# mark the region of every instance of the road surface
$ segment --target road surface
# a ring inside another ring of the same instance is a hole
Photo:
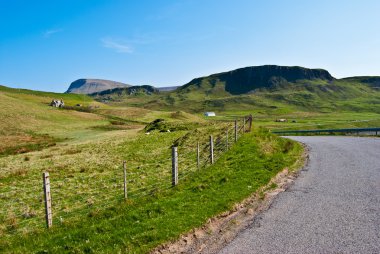
[[[304,143],[310,148],[310,159],[309,163],[292,186],[286,192],[280,193],[269,209],[257,217],[252,225],[240,234],[230,243],[221,250],[220,254],[245,253],[380,253],[380,138],[308,136],[310,137],[290,137],[293,139]]]

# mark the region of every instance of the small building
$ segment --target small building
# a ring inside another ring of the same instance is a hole
[[[50,104],[50,106],[54,107],[63,108],[65,105],[62,99],[60,100],[53,99]]]
[[[215,112],[206,112],[205,111],[204,116],[209,117],[215,117],[216,116]]]

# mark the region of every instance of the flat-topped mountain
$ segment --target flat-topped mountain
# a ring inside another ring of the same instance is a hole
[[[71,83],[66,93],[85,94],[90,94],[121,87],[130,87],[130,85],[119,82],[117,82],[109,80],[95,79],[79,79]]]
[[[183,90],[194,88],[194,89],[204,87],[212,88],[218,85],[223,87],[226,92],[237,95],[247,93],[259,88],[267,88],[286,82],[294,82],[298,80],[312,80],[317,79],[330,81],[335,80],[328,71],[321,69],[311,69],[295,66],[294,67],[270,65],[265,65],[263,66],[257,66],[241,68],[235,70],[211,75],[206,77],[197,78],[180,88]]]

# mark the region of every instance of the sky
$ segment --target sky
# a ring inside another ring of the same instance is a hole
[[[185,84],[194,78],[243,67],[269,64],[327,69],[334,77],[339,78],[351,76],[380,75],[380,1],[376,0],[179,0],[38,0],[0,0],[0,84],[10,87],[59,92],[65,92],[72,81],[81,78],[96,78],[112,80],[134,85],[172,86]]]

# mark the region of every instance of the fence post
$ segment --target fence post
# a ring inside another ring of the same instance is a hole
[[[245,133],[245,125],[246,119],[247,118],[243,117],[243,133]]]
[[[200,166],[200,151],[199,140],[197,143],[197,167],[199,170]]]
[[[178,152],[177,147],[172,147],[172,186],[176,186],[178,183]]]
[[[213,137],[214,136],[210,135],[210,154],[211,164],[214,164],[214,148]]]
[[[227,127],[226,134],[226,151],[228,151],[229,147],[229,139],[228,141],[229,137],[228,138],[229,134],[228,129]]]
[[[127,178],[126,165],[126,161],[123,161],[123,165],[124,179],[124,198],[127,199]]]
[[[249,116],[249,131],[250,133],[252,129],[252,125],[253,117],[251,113]]]
[[[235,120],[235,129],[234,127],[235,131],[235,142],[237,142],[238,136],[238,129],[237,120]]]
[[[47,228],[50,228],[52,225],[52,213],[51,198],[50,183],[49,174],[48,172],[44,172],[43,175],[43,187],[44,191],[45,207],[45,212],[46,222]]]

